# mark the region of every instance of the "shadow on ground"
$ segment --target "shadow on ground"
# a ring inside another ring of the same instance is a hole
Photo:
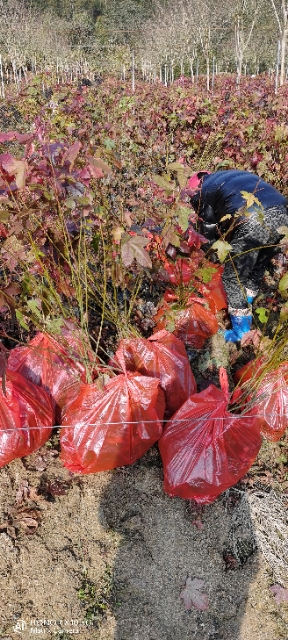
[[[246,494],[234,488],[225,493],[213,504],[199,511],[187,501],[168,497],[163,491],[163,471],[156,445],[134,465],[111,472],[72,477],[56,455],[46,447],[25,459],[14,461],[0,470],[0,572],[1,592],[0,615],[0,640],[11,640],[18,637],[26,640],[36,635],[63,640],[160,640],[288,640],[288,620],[283,605],[278,606],[269,588],[271,577],[262,553],[256,550],[250,514],[251,501]],[[188,577],[203,580],[201,590],[208,598],[208,610],[186,609],[180,596]],[[26,535],[27,518],[36,519],[39,510],[39,525],[33,535]],[[25,485],[28,496],[19,502],[19,489]]]
[[[258,570],[258,559],[250,516],[248,502],[243,500],[243,494],[234,489],[227,492],[212,505],[207,506],[201,510],[187,501],[165,495],[162,486],[162,466],[158,451],[156,446],[131,468],[123,468],[114,472],[102,495],[100,506],[100,516],[102,525],[106,530],[120,534],[121,538],[114,564],[112,593],[113,611],[116,621],[114,640],[240,640],[242,619],[246,608],[249,586]],[[208,595],[209,610],[201,611],[192,606],[191,610],[186,610],[180,596],[188,577],[203,579],[202,591]]]

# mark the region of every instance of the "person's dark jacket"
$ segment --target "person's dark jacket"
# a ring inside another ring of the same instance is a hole
[[[199,216],[199,224],[198,229],[201,234],[205,236],[210,243],[215,241],[219,236],[217,228],[223,233],[231,226],[231,217],[220,223],[221,218],[229,214],[233,217],[233,215],[246,205],[246,201],[240,192],[243,191],[254,194],[261,204],[260,208],[255,205],[247,211],[258,208],[259,212],[264,211],[275,206],[286,207],[288,201],[275,188],[267,183],[255,174],[246,171],[236,170],[228,170],[226,171],[219,171],[209,175],[205,175],[202,179],[202,185],[199,191],[192,197],[191,201],[195,210]]]

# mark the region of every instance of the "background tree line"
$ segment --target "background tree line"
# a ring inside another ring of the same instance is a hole
[[[206,73],[208,88],[216,72],[237,72],[238,78],[244,73],[255,74],[264,71],[275,72],[276,60],[280,70],[280,84],[284,81],[286,74],[286,47],[288,27],[288,0],[201,0],[0,0],[0,51],[2,63],[0,71],[4,78],[12,73],[16,82],[28,71],[51,70],[57,74],[108,73],[120,74],[125,78],[130,71],[133,57],[136,73],[147,80],[159,79],[167,84],[180,75],[190,75],[193,81],[199,73]]]

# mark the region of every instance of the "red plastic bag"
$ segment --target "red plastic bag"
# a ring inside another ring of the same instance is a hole
[[[211,280],[207,283],[201,283],[197,284],[197,288],[198,292],[202,294],[207,300],[209,304],[210,310],[215,314],[219,311],[228,307],[227,296],[223,284],[222,279],[222,275],[224,270],[223,266],[216,267],[212,262],[210,266],[217,269],[213,274]]]
[[[164,301],[162,306],[154,318],[156,325],[156,331],[159,331],[172,323],[174,335],[191,347],[198,349],[202,348],[207,338],[216,333],[218,329],[218,323],[214,315],[209,310],[204,307],[204,301],[192,295],[188,300],[188,305],[186,309],[182,310],[174,310]]]
[[[8,368],[18,372],[35,384],[41,386],[50,393],[56,405],[56,420],[59,424],[61,420],[61,409],[77,397],[80,389],[80,381],[86,382],[86,369],[82,362],[86,356],[85,349],[79,330],[71,323],[67,322],[62,332],[62,339],[64,346],[47,334],[39,333],[31,340],[27,346],[18,346],[10,352],[8,360]],[[93,356],[91,351],[87,351],[90,362]]]
[[[0,466],[4,466],[16,458],[20,458],[30,454],[45,444],[51,435],[54,417],[54,413],[51,399],[44,389],[38,387],[26,379],[18,373],[7,369],[5,385],[6,389],[6,395],[4,395],[2,388],[0,384]]]
[[[207,309],[203,305],[203,301],[199,298],[190,297],[188,301],[189,305],[186,310],[179,312],[175,325],[175,334],[179,339],[183,340],[185,344],[195,348],[202,348],[207,338],[214,334],[218,331],[218,323],[214,315]]]
[[[274,370],[270,370],[263,377],[260,385],[255,394],[251,395],[249,382],[254,374],[261,375],[261,368],[266,367],[261,358],[249,363],[235,374],[235,378],[241,379],[242,383],[238,387],[233,395],[233,401],[241,405],[241,398],[243,398],[243,404],[248,403],[246,414],[250,416],[257,416],[261,424],[261,433],[266,439],[276,442],[282,437],[288,425],[288,362],[284,363]],[[242,372],[242,378],[239,377]]]
[[[63,420],[60,438],[61,446],[61,458],[65,466],[72,471],[85,474],[108,470],[118,467],[131,464],[141,457],[159,438],[162,433],[162,424],[157,414],[156,405],[158,398],[158,380],[137,374],[126,372],[117,376],[108,383],[103,391],[99,391],[95,385],[81,385],[81,390],[79,396],[68,408]],[[121,367],[125,370],[125,366],[121,358]],[[159,403],[157,408],[159,412]]]
[[[164,432],[158,444],[164,467],[164,489],[170,496],[179,496],[186,499],[194,499],[199,503],[209,503],[215,500],[217,496],[237,482],[248,470],[257,456],[261,445],[261,438],[258,420],[254,418],[247,418],[230,413],[227,409],[229,399],[227,374],[224,369],[220,369],[221,390],[212,385],[203,391],[190,397],[166,425]]]
[[[181,406],[190,395],[196,392],[196,382],[192,372],[185,348],[182,342],[172,334],[165,330],[155,334],[148,339],[136,338],[122,340],[113,360],[117,362],[119,352],[123,355],[125,363],[126,369],[133,372],[138,372],[145,376],[149,376],[159,379],[161,388],[164,389],[166,405],[166,416],[169,417]]]
[[[234,377],[233,375],[235,384],[241,383],[242,384],[247,381],[254,377],[258,377],[262,366],[265,362],[263,358],[258,358],[248,362],[235,372]]]

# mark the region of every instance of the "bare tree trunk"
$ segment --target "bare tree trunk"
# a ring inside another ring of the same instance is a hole
[[[275,94],[277,94],[279,81],[279,64],[280,60],[281,44],[280,39],[278,42],[277,55],[276,60],[276,64],[275,83]]]
[[[240,86],[240,81],[242,73],[243,60],[243,56],[240,52],[238,55],[237,66],[237,86]]]
[[[135,90],[135,64],[134,51],[132,51],[132,91],[134,94]]]
[[[18,91],[18,82],[17,73],[16,64],[14,60],[12,62],[12,67],[13,71],[14,81],[17,91]]]
[[[210,89],[210,64],[209,55],[206,59],[206,81],[207,91],[211,90]]]
[[[212,80],[211,84],[213,90],[214,87],[215,75],[215,58],[213,55],[212,66]]]
[[[191,80],[193,84],[194,82],[194,77],[193,64],[193,60],[190,60],[190,64]]]
[[[274,0],[271,0],[271,2],[275,15],[278,26],[279,34],[281,39],[280,42],[280,55],[281,59],[280,78],[280,85],[284,84],[285,74],[285,62],[287,42],[288,30],[288,4],[287,0],[282,0],[281,4],[282,20],[280,16],[280,12],[278,13]],[[277,91],[276,84],[275,80],[275,92]]]
[[[285,78],[285,60],[286,56],[287,36],[287,28],[286,26],[283,30],[281,41],[281,53],[280,74],[280,86],[283,85]]]
[[[245,26],[245,21],[244,16],[242,12],[244,8],[244,2],[241,12],[235,16],[234,36],[235,42],[235,48],[237,71],[237,85],[239,88],[242,71],[244,55],[246,50],[249,46],[252,36],[256,22],[257,16],[260,9],[261,2],[258,0],[258,3],[253,14],[253,18],[251,23],[247,30]]]
[[[2,57],[0,54],[0,65],[1,83],[1,88],[2,98],[5,99],[5,92],[4,79],[3,74],[2,61]]]

